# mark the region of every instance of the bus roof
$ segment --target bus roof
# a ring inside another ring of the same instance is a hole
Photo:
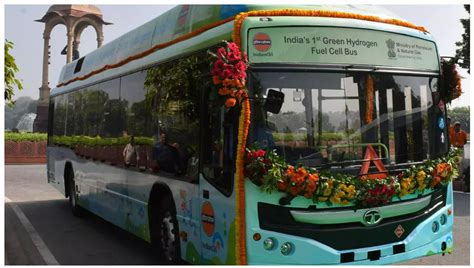
[[[312,10],[325,10],[329,11],[353,13],[362,15],[375,16],[385,19],[393,19],[404,20],[384,9],[375,6],[367,5],[323,5],[301,6],[285,6],[279,5],[275,6],[261,5],[181,5],[175,7],[152,20],[134,29],[86,55],[64,66],[60,74],[59,83],[61,85],[77,77],[84,76],[100,69],[107,65],[111,65],[146,51],[159,44],[163,44],[187,35],[203,27],[221,22],[228,22],[208,31],[213,31],[210,40],[202,39],[201,43],[211,44],[224,39],[229,39],[233,28],[232,18],[239,13],[255,10],[295,9]],[[108,77],[117,75],[145,65],[143,63],[127,64],[129,68],[121,68],[112,72],[107,68]],[[153,55],[155,61],[166,59],[168,57]],[[92,82],[87,79],[88,83],[74,83],[76,87]],[[55,89],[50,93],[54,94],[59,91]],[[177,49],[180,43],[172,45]],[[60,91],[69,91],[63,87]],[[145,61],[150,65],[150,61]]]

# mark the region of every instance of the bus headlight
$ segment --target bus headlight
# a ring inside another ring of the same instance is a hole
[[[276,243],[275,242],[273,238],[269,238],[265,239],[263,243],[264,249],[268,250],[272,250],[274,247]]]
[[[445,225],[447,221],[447,216],[444,214],[442,214],[440,218],[440,223],[441,225]]]
[[[284,255],[288,255],[292,253],[294,249],[294,247],[290,242],[286,242],[281,245],[281,253]]]
[[[439,225],[438,221],[434,221],[432,224],[432,230],[435,234],[439,229]]]

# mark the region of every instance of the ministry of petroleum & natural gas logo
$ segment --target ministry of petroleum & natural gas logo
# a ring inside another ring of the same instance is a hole
[[[395,58],[396,56],[395,47],[395,43],[392,39],[388,39],[386,42],[386,44],[389,50],[388,53],[388,57],[391,58]]]

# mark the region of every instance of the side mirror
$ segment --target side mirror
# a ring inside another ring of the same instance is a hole
[[[272,113],[277,114],[279,113],[283,104],[284,100],[284,93],[271,89],[268,92],[266,100],[264,106],[265,110]]]

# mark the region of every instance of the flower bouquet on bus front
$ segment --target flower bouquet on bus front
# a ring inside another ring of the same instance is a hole
[[[217,59],[213,63],[211,72],[214,85],[216,85],[218,89],[218,94],[226,99],[225,104],[226,107],[232,107],[236,105],[237,101],[241,102],[243,97],[248,96],[246,86],[246,72],[248,65],[248,60],[245,52],[241,52],[238,46],[232,42],[225,42],[226,46],[218,48],[216,53],[208,52]]]

